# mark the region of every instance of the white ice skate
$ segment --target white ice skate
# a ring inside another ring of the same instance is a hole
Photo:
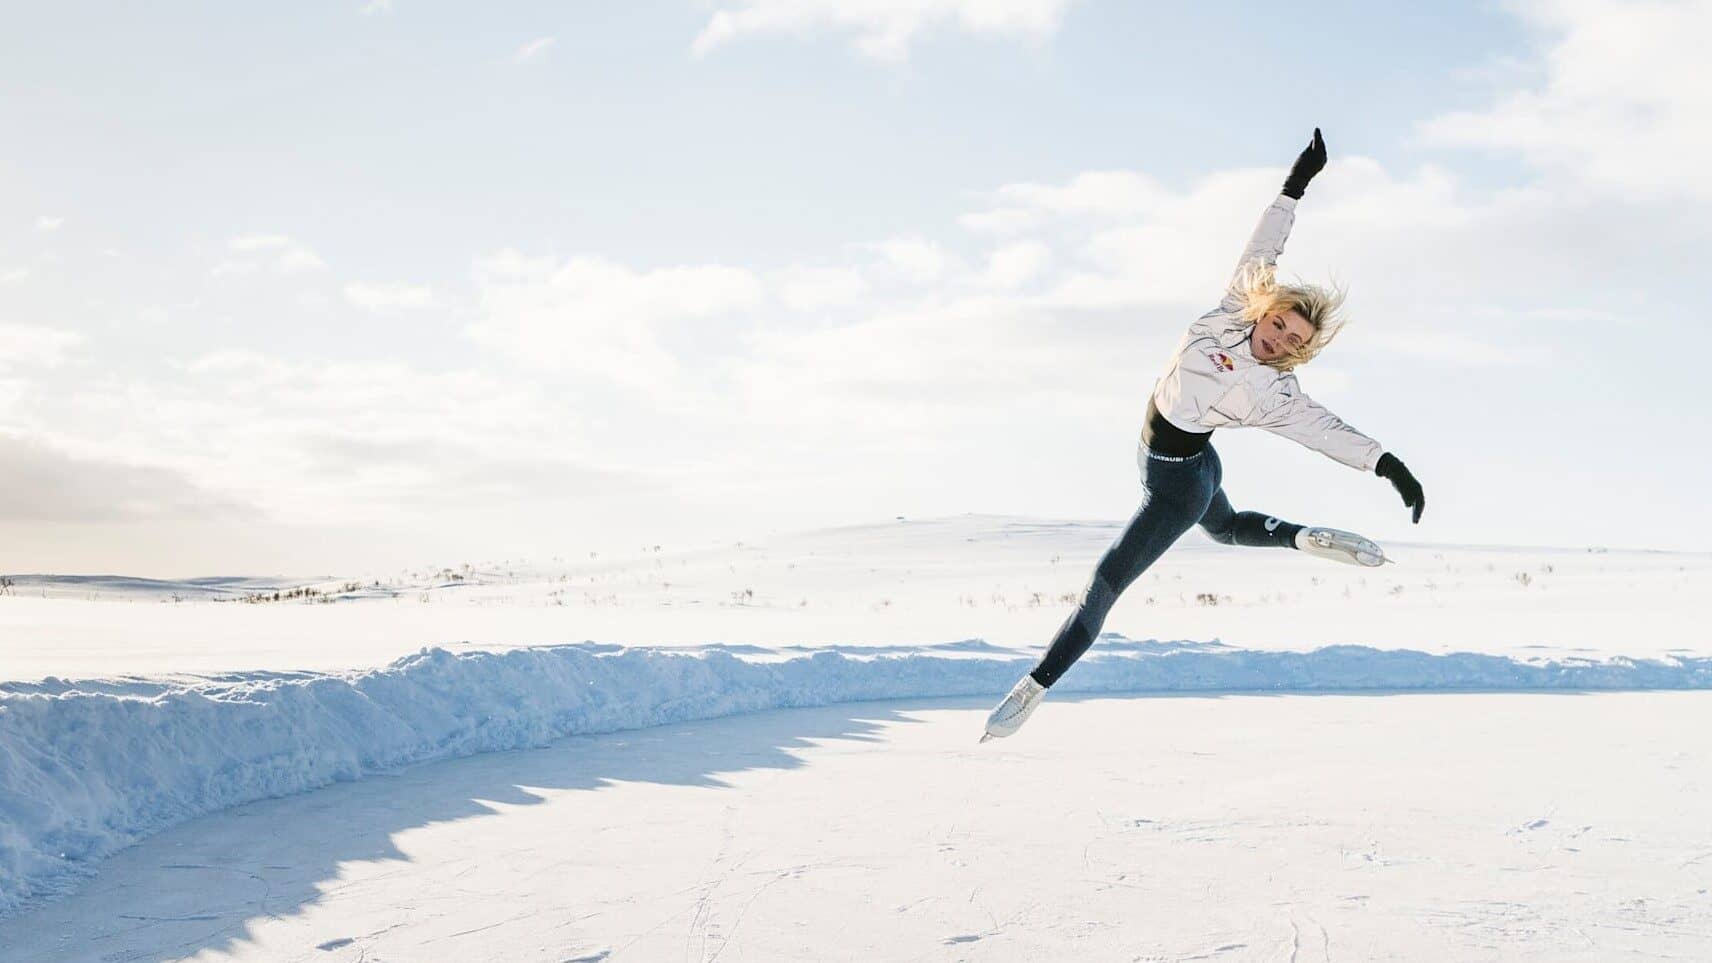
[[[1297,548],[1309,554],[1351,564],[1368,567],[1377,567],[1389,561],[1380,546],[1367,538],[1349,532],[1323,527],[1304,527],[1296,534],[1295,543]]]
[[[992,710],[986,723],[985,732],[979,741],[983,743],[991,739],[1007,737],[1015,733],[1043,700],[1047,690],[1029,675],[1018,681],[1007,696]]]

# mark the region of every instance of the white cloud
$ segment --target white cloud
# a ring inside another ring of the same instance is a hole
[[[931,282],[940,278],[956,265],[956,260],[939,243],[917,237],[901,237],[867,245],[881,256],[883,262],[907,279],[916,282]]]
[[[973,232],[1006,235],[1022,233],[1038,226],[1042,220],[1036,212],[1018,208],[1004,207],[969,213],[960,216],[958,220],[963,227]]]
[[[1062,185],[1023,183],[1002,187],[995,194],[1007,206],[1032,210],[1059,216],[1087,216],[1111,219],[1140,216],[1155,210],[1172,199],[1171,193],[1150,176],[1136,171],[1094,171],[1078,174]]]
[[[518,47],[513,56],[513,62],[522,64],[534,61],[544,56],[556,43],[555,37],[545,36],[527,42]]]
[[[370,0],[360,10],[361,14],[366,16],[378,14],[390,14],[393,10],[393,0]]]
[[[866,403],[876,402],[886,386],[917,396],[926,393],[962,397],[965,402],[985,400],[966,397],[963,393],[972,385],[985,384],[993,391],[1016,391],[1018,381],[1032,382],[1051,377],[1058,357],[1079,352],[1079,345],[1065,341],[1053,346],[1053,338],[1041,324],[1041,312],[1018,301],[983,294],[948,300],[933,299],[876,311],[859,323],[784,339],[771,349],[776,357],[806,380],[835,379]]]
[[[0,368],[28,365],[46,367],[56,366],[63,362],[71,350],[84,342],[84,337],[76,332],[29,324],[0,323]]]
[[[965,214],[959,220],[964,227],[974,232],[1004,235],[1023,233],[1053,222],[1068,220],[1115,222],[1134,219],[1162,210],[1177,200],[1176,195],[1150,176],[1140,171],[1105,170],[1079,173],[1060,185],[1028,182],[1005,185],[989,194],[993,206],[985,210]]]
[[[930,29],[948,27],[978,33],[1044,36],[1055,31],[1066,9],[1075,0],[740,0],[717,9],[691,45],[698,57],[743,35],[759,33],[807,33],[821,29],[853,33],[856,49],[875,59],[898,61],[907,57],[909,46],[918,34]]]
[[[596,257],[573,257],[563,262],[506,251],[481,259],[476,267],[482,318],[468,329],[469,335],[527,367],[572,370],[613,382],[639,387],[660,388],[679,371],[670,341],[718,348],[724,339],[720,332],[699,330],[708,322],[760,304],[765,293],[759,278],[745,269],[716,265],[683,266],[639,271]]]
[[[295,248],[282,254],[275,263],[276,268],[283,273],[295,273],[300,271],[316,269],[324,267],[325,263],[313,252],[303,248]]]
[[[61,217],[44,215],[37,217],[35,224],[38,229],[44,231],[54,231],[59,229],[63,224],[65,220]]]
[[[270,363],[269,359],[257,352],[245,350],[227,349],[206,354],[179,365],[183,370],[193,373],[257,371],[267,368]]]
[[[20,282],[28,278],[30,274],[30,270],[25,267],[15,267],[0,270],[0,284],[8,284]]]
[[[1004,189],[999,193],[1038,199],[1040,206],[1021,208],[1054,227],[1061,246],[1075,255],[1055,286],[1049,300],[1062,307],[1098,310],[1161,303],[1190,304],[1215,302],[1243,240],[1276,187],[1277,172],[1254,170],[1223,172],[1202,178],[1185,191],[1153,198],[1146,207],[1114,222],[1087,223],[1084,205],[1064,203],[1064,199],[1078,196],[1076,177],[1056,191],[1026,184],[1027,190]]]
[[[1433,331],[1430,337],[1424,337],[1399,326],[1383,325],[1361,331],[1362,349],[1369,353],[1403,355],[1445,365],[1450,368],[1523,367],[1542,368],[1565,360],[1549,345],[1530,344],[1527,351],[1515,351],[1515,345],[1472,331],[1460,331],[1447,327]]]
[[[277,249],[287,247],[292,244],[291,239],[283,235],[247,235],[234,237],[228,240],[228,246],[231,250],[244,252]]]
[[[868,291],[868,284],[859,271],[847,268],[796,267],[782,273],[773,280],[779,299],[787,308],[800,311],[809,311],[854,303]]]
[[[1541,80],[1530,88],[1502,93],[1490,107],[1436,117],[1421,126],[1430,142],[1515,152],[1539,169],[1572,181],[1657,196],[1712,198],[1712,180],[1704,175],[1712,159],[1712,82],[1708,82],[1704,39],[1712,30],[1712,2],[1693,0],[1618,2],[1614,0],[1530,0],[1518,7],[1535,31],[1551,38],[1538,66]]]
[[[227,244],[228,249],[237,253],[240,257],[225,259],[214,267],[214,274],[244,274],[266,265],[279,273],[288,274],[324,268],[326,264],[315,252],[286,235],[260,234],[230,237]]]
[[[1008,289],[1020,286],[1040,275],[1052,260],[1051,250],[1045,243],[1037,241],[1027,241],[1006,245],[990,253],[985,279],[987,283],[995,287]]]
[[[1624,285],[1645,284],[1631,266],[1649,243],[1676,243],[1684,249],[1707,242],[1692,226],[1671,226],[1668,212],[1639,210],[1616,201],[1532,188],[1472,193],[1443,170],[1430,166],[1401,175],[1366,157],[1335,158],[1300,209],[1282,269],[1311,281],[1343,280],[1349,284],[1357,325],[1341,344],[1475,366],[1503,363],[1524,353],[1551,353],[1538,334],[1557,321],[1577,322],[1621,314],[1630,289],[1606,282],[1590,286],[1589,279],[1628,273]],[[1061,266],[1048,276],[1042,304],[1080,311],[1116,311],[1168,306],[1185,318],[1213,306],[1234,266],[1243,240],[1277,186],[1277,170],[1216,172],[1121,224],[1083,225],[1073,216],[1047,221]],[[1494,320],[1546,320],[1544,324],[1506,333],[1510,343],[1499,349],[1492,335]]]
[[[352,282],[344,285],[343,292],[347,300],[356,305],[370,309],[403,308],[407,309],[431,307],[435,302],[430,286],[395,283],[376,283]]]

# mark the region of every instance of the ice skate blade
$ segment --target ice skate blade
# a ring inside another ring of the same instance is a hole
[[[977,744],[982,744],[993,739],[993,735],[990,733],[983,733]]]

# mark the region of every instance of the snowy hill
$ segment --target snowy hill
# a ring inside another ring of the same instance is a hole
[[[48,598],[18,586],[0,598],[0,679],[76,676],[378,667],[426,646],[498,651],[529,645],[590,641],[656,646],[698,646],[711,642],[758,645],[920,645],[975,638],[1010,647],[1038,645],[1056,628],[1120,523],[963,516],[780,535],[747,543],[690,549],[643,547],[629,557],[439,563],[394,573],[347,573],[319,580],[104,581]],[[1696,606],[1712,587],[1712,554],[1390,544],[1398,563],[1375,571],[1337,565],[1286,551],[1226,548],[1191,532],[1118,603],[1106,627],[1133,638],[1217,640],[1254,648],[1299,650],[1329,644],[1534,654],[1658,656],[1708,650]],[[234,599],[281,590],[314,590],[312,594],[247,605]],[[223,584],[220,592],[191,593],[185,586]]]

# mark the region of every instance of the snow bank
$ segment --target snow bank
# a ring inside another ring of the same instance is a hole
[[[121,679],[0,684],[0,915],[35,898],[66,891],[112,851],[188,818],[257,799],[297,792],[412,763],[541,744],[568,735],[605,732],[768,709],[864,700],[998,694],[1032,663],[1033,654],[972,641],[941,646],[803,651],[712,646],[677,652],[584,644],[458,655],[429,648],[382,668],[358,673],[244,673],[179,680]],[[1483,654],[1438,655],[1343,645],[1306,652],[1264,652],[1208,643],[1155,643],[1108,637],[1062,681],[1057,691],[1110,692],[1712,688],[1712,659],[1530,662]]]

